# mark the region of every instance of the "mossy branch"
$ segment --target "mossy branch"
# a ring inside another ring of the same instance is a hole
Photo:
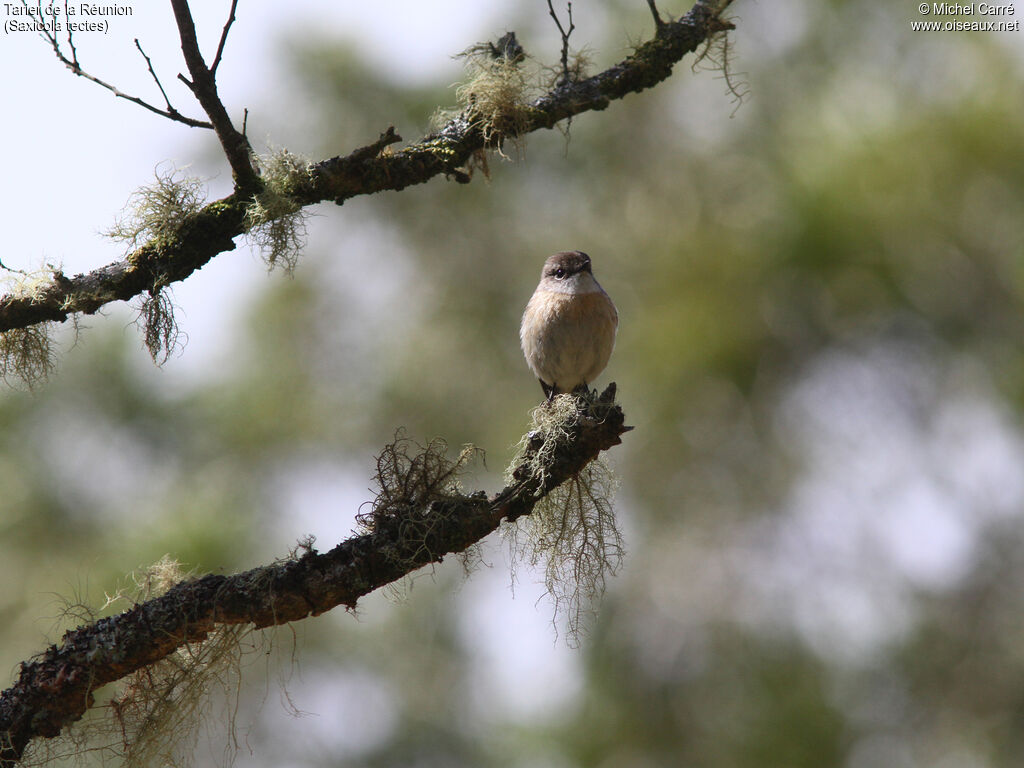
[[[161,596],[145,601],[122,613],[67,632],[59,645],[53,645],[33,660],[21,664],[18,681],[0,695],[0,767],[14,766],[33,737],[57,737],[63,728],[81,718],[94,701],[94,690],[168,657],[187,644],[200,642],[226,626],[249,625],[258,629],[299,620],[342,606],[353,608],[361,597],[449,554],[462,552],[498,528],[503,520],[511,521],[530,513],[549,493],[584,470],[600,453],[621,442],[621,435],[628,430],[612,384],[599,396],[591,400],[580,398],[544,436],[527,436],[507,486],[493,497],[479,491],[467,494],[457,491],[450,472],[437,463],[437,446],[428,447],[426,459],[408,458],[403,445],[384,452],[378,466],[379,476],[391,491],[385,502],[375,507],[365,533],[344,541],[325,554],[306,547],[301,556],[234,575],[212,574],[178,583]],[[395,493],[394,469],[408,467],[415,479],[430,481],[408,497],[422,506],[406,508]]]
[[[123,260],[71,278],[59,273],[31,296],[11,294],[0,297],[0,333],[51,321],[63,321],[77,313],[92,314],[109,302],[131,299],[156,285],[183,280],[220,253],[234,249],[236,237],[248,232],[252,224],[249,214],[260,190],[246,187],[197,211],[170,237],[154,238],[140,245]],[[494,146],[496,135],[487,129],[495,120],[481,122],[470,105],[438,130],[397,151],[384,151],[402,139],[390,127],[378,140],[351,153],[311,164],[301,183],[290,190],[295,204],[302,207],[325,201],[341,204],[352,197],[405,188],[443,175],[465,183],[470,178],[464,169],[475,155]],[[721,17],[731,0],[699,0],[685,16],[659,26],[653,39],[639,46],[628,58],[591,78],[561,82],[502,121],[501,139],[511,139],[549,127],[577,114],[606,109],[612,101],[657,85],[669,77],[676,62],[733,26]]]

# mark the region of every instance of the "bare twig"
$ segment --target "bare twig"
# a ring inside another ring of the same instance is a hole
[[[188,85],[210,119],[230,165],[235,183],[238,188],[248,191],[258,188],[259,180],[250,158],[251,148],[246,137],[235,129],[217,92],[216,83],[213,71],[207,67],[199,49],[195,26],[187,0],[171,0],[185,61],[192,79],[190,83],[182,75],[178,76]],[[223,43],[230,24],[230,19],[221,38]]]
[[[67,41],[72,53],[72,59],[76,67],[78,66],[77,51],[73,41],[73,34],[69,24],[68,26],[67,33]],[[64,13],[66,19],[68,16],[69,0],[64,0]],[[39,4],[41,8],[41,1]]]
[[[215,76],[218,67],[221,60],[229,31],[236,18],[235,14],[238,0],[232,0],[229,16],[222,31],[222,33],[214,59],[210,69],[211,74]]]
[[[0,269],[10,272],[25,275],[29,274],[25,270],[16,268],[9,267],[0,260]]]
[[[368,534],[355,536],[322,554],[311,548],[300,557],[229,576],[214,574],[181,582],[161,596],[136,605],[132,609],[66,633],[61,642],[21,666],[17,681],[0,695],[0,768],[13,768],[32,738],[57,736],[65,726],[76,721],[93,705],[95,690],[161,660],[187,644],[200,642],[219,627],[249,625],[259,628],[286,624],[342,606],[353,608],[361,597],[426,565],[441,561],[448,553],[461,552],[494,531],[505,520],[511,521],[531,513],[541,500],[568,479],[576,476],[603,451],[621,443],[621,435],[628,431],[612,384],[595,401],[578,400],[575,408],[559,426],[554,444],[528,447],[513,472],[510,484],[490,498],[484,493],[454,494],[411,511],[427,533],[418,532],[415,526],[381,525]]]
[[[563,85],[570,82],[570,77],[568,65],[569,39],[575,28],[572,13],[572,4],[571,0],[567,4],[569,29],[567,31],[563,26],[553,7],[552,0],[547,0],[550,15],[554,20],[562,38],[561,55],[562,77],[558,85]]]
[[[71,59],[65,54],[60,41],[53,31],[44,30],[40,34],[49,44],[59,61],[76,75],[84,78],[108,90],[116,97],[136,104],[154,113],[180,123],[193,127],[213,129],[212,123],[191,118],[184,115],[172,108],[162,109],[138,97],[125,93],[115,86],[91,74],[82,68],[78,60],[71,32],[68,32],[68,42],[71,52]],[[24,7],[30,8],[27,0],[21,0]],[[65,0],[65,7],[69,3]]]
[[[171,115],[181,115],[171,104],[164,88],[152,65],[150,57],[146,54],[141,46],[140,41],[136,38],[134,41],[138,50],[143,57],[147,65],[148,70],[161,93],[165,101],[167,113]]]

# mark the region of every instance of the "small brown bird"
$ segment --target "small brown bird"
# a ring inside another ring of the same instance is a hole
[[[520,331],[521,345],[528,365],[539,381],[549,400],[557,394],[587,387],[606,367],[613,349],[618,320],[615,305],[593,276],[590,256],[580,251],[558,252],[546,260],[539,283],[524,312]]]

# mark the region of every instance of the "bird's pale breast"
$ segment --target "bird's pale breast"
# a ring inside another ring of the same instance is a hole
[[[557,386],[561,391],[570,391],[580,384],[592,382],[606,366],[612,352],[617,324],[617,311],[607,294],[600,290],[584,293],[566,293],[538,290],[531,299],[524,314],[521,330],[522,347],[527,361],[535,375],[549,385]]]

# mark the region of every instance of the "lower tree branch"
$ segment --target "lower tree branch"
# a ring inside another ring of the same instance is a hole
[[[78,720],[93,703],[95,690],[165,657],[186,644],[200,642],[219,625],[249,624],[258,629],[298,620],[341,606],[354,607],[361,597],[449,554],[462,551],[494,531],[503,520],[512,521],[531,512],[541,499],[596,458],[600,452],[620,443],[626,428],[622,409],[616,404],[614,383],[593,401],[577,399],[576,410],[552,432],[559,435],[553,449],[528,443],[522,459],[512,473],[513,482],[491,498],[482,492],[447,497],[443,502],[432,502],[424,509],[411,511],[424,526],[396,525],[346,540],[324,554],[311,549],[299,558],[229,576],[212,574],[177,584],[164,594],[122,613],[66,633],[60,644],[51,646],[39,657],[21,665],[18,681],[0,695],[0,768],[14,766],[33,737],[56,737],[63,727]]]
[[[219,253],[234,249],[234,238],[246,232],[246,209],[255,197],[252,189],[240,189],[232,195],[203,207],[175,237],[145,244],[120,261],[70,278],[57,272],[49,284],[34,291],[32,296],[11,295],[0,297],[0,332],[48,321],[63,321],[76,312],[93,313],[109,302],[129,299],[152,287],[157,280],[164,284],[184,279]],[[473,155],[490,147],[485,134],[471,113],[463,112],[439,130],[400,150],[384,153],[384,146],[398,140],[392,129],[379,141],[345,155],[317,162],[292,194],[304,206],[330,200],[340,204],[354,196],[401,189],[444,175],[464,182],[468,177],[462,169]],[[532,102],[511,124],[503,139],[528,134],[584,112],[604,110],[613,101],[654,86],[669,77],[675,64],[717,34],[734,27],[720,17],[732,0],[699,0],[683,18],[659,26],[653,39],[639,46],[629,58],[590,78],[561,84]],[[242,163],[240,148],[231,167]],[[198,97],[202,92],[198,82],[193,82]],[[184,0],[173,0],[176,10]],[[243,143],[246,139],[231,128]]]

